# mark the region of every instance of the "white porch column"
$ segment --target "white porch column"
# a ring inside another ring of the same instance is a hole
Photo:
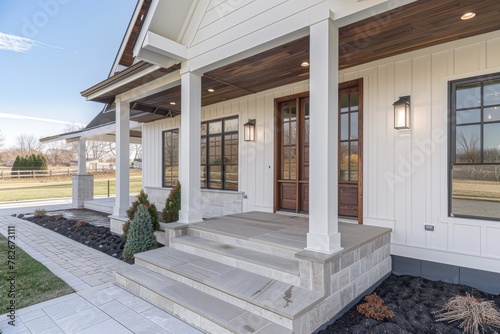
[[[78,175],[82,175],[87,174],[86,163],[86,140],[84,139],[80,139],[78,143]]]
[[[113,215],[117,217],[127,217],[126,212],[130,205],[129,182],[130,171],[129,162],[130,124],[130,107],[129,103],[121,102],[116,101],[116,106],[116,200]]]
[[[310,108],[311,112],[310,131],[310,162],[309,199],[309,232],[307,236],[307,250],[331,254],[341,250],[340,237],[338,230],[338,92],[338,55],[339,39],[338,28],[333,21],[331,12],[329,17],[310,26]]]
[[[201,126],[201,76],[195,73],[190,72],[186,72],[181,75],[181,118],[180,141],[180,164],[179,168],[180,172],[181,196],[181,209],[179,212],[179,222],[187,224],[194,223],[202,221],[200,178]]]

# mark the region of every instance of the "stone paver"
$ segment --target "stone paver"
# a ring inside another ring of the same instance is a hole
[[[0,333],[5,334],[16,333],[25,334],[48,333],[112,333],[116,334],[127,333],[164,333],[168,334],[185,333],[199,334],[201,332],[162,310],[122,289],[114,284],[114,271],[119,268],[128,264],[32,223],[9,216],[14,213],[30,213],[30,208],[26,209],[20,206],[5,209],[5,205],[0,207],[0,234],[7,235],[7,226],[15,226],[16,245],[24,250],[71,286],[77,292],[16,311],[16,327],[9,325],[7,315],[0,315]],[[35,207],[42,207],[48,210],[57,210],[69,208],[69,204],[59,203],[43,205],[43,202],[37,203]]]

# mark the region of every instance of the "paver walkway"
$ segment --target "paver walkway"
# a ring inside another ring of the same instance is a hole
[[[7,226],[15,226],[16,244],[62,279],[77,292],[16,311],[16,327],[9,326],[6,315],[0,316],[0,329],[3,334],[12,333],[26,334],[51,333],[111,333],[115,334],[128,333],[164,333],[168,334],[185,333],[202,333],[171,315],[115,285],[113,271],[122,266],[129,266],[123,262],[30,222],[10,216],[13,210],[0,210],[0,233],[7,235]],[[46,210],[65,209],[64,205],[44,206]],[[19,208],[13,212],[29,212]]]

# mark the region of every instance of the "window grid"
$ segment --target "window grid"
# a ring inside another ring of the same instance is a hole
[[[163,144],[162,142],[163,150],[163,187],[175,187],[178,179],[179,155],[179,129],[173,129],[171,130],[163,131]]]

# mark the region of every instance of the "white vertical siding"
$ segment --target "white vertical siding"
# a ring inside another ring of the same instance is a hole
[[[448,81],[486,74],[500,72],[500,31],[429,48],[355,67],[341,72],[340,81],[363,78],[364,82],[364,222],[368,224],[393,227],[392,250],[394,254],[442,262],[485,270],[500,272],[500,223],[496,222],[448,217],[448,155]],[[403,95],[410,95],[412,112],[411,129],[407,131],[396,131],[393,127],[393,102]],[[435,225],[435,232],[424,231],[424,224]]]

